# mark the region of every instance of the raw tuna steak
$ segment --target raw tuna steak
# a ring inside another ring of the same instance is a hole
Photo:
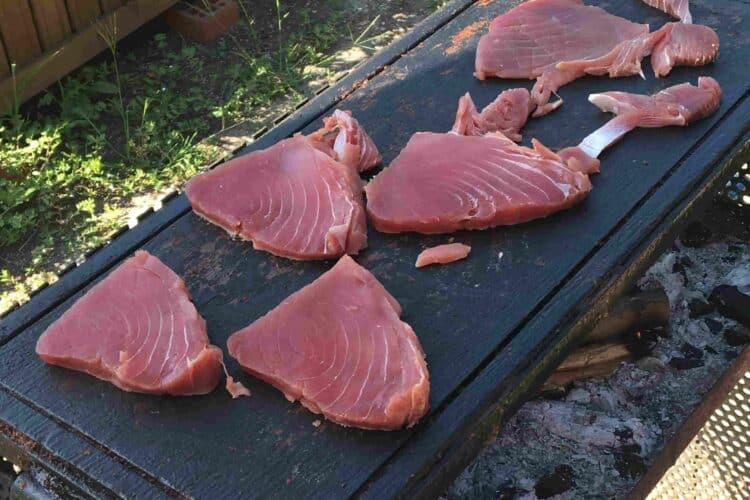
[[[418,268],[434,264],[445,264],[454,262],[466,258],[471,251],[471,247],[467,245],[459,243],[450,243],[429,248],[423,251],[418,255],[415,266]]]
[[[299,401],[312,412],[319,413],[338,424],[369,429],[395,429],[415,424],[428,410],[429,376],[420,344],[412,329],[399,319],[401,307],[373,275],[345,255],[333,268],[305,287],[290,296],[274,309],[247,327],[233,334],[228,341],[229,352],[247,372],[279,388],[290,401]]]
[[[679,19],[684,23],[688,24],[692,23],[692,17],[689,10],[689,0],[642,0],[647,4],[660,10],[674,17]]]
[[[608,13],[601,8],[584,5],[581,0],[530,0],[494,19],[490,25],[490,31],[480,39],[477,50],[475,75],[481,79],[488,77],[537,79],[530,95],[535,111],[532,116],[541,116],[554,110],[562,104],[562,99],[549,103],[551,95],[564,85],[585,75],[607,75],[611,78],[642,74],[641,60],[652,52],[656,76],[666,75],[674,65],[702,65],[713,61],[718,53],[718,36],[709,28],[671,22],[651,34],[647,25],[634,23]]]
[[[217,385],[221,377],[222,363],[222,351],[209,343],[204,321],[193,306],[184,283],[175,273],[158,259],[144,251],[139,251],[91,289],[43,333],[37,343],[36,352],[45,362],[84,372],[109,382],[126,391],[180,396],[210,393]]]
[[[583,140],[579,147],[589,155],[595,157],[603,150],[619,140],[629,131],[638,127],[652,128],[668,126],[686,126],[698,120],[708,117],[718,109],[723,92],[717,81],[710,77],[700,77],[697,86],[687,83],[672,86],[653,95],[642,95],[616,91],[589,95],[589,101],[604,111],[619,115]]]
[[[282,141],[266,149],[236,158],[213,170],[195,177],[188,182],[186,192],[195,212],[234,235],[253,242],[254,247],[283,257],[304,260],[336,258],[344,254],[356,254],[367,245],[366,220],[362,197],[362,184],[356,169],[369,168],[377,153],[372,142],[349,115],[342,113],[332,118],[340,123],[325,133],[318,132],[308,137],[299,135]],[[360,132],[350,136],[348,127]],[[334,159],[341,157],[346,164]],[[352,141],[358,142],[359,146],[352,146]]]
[[[513,225],[549,215],[572,206],[582,200],[592,188],[587,174],[570,167],[559,157],[547,150],[537,150],[518,145],[501,134],[488,134],[484,136],[465,136],[452,133],[415,133],[397,158],[366,186],[368,212],[376,228],[383,233],[413,232],[428,234],[448,233],[464,229],[483,229],[501,225]]]

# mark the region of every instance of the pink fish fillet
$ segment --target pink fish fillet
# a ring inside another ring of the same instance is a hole
[[[451,133],[420,132],[414,135],[396,159],[366,186],[368,212],[376,228],[381,232],[394,233],[414,231],[427,234],[448,233],[464,229],[483,229],[501,225],[512,225],[547,216],[576,204],[584,198],[592,187],[587,174],[571,168],[560,157],[516,144],[502,134],[493,133],[482,136],[468,136]]]
[[[689,10],[689,0],[642,0],[647,4],[660,10],[676,18],[680,19],[683,23],[690,24],[692,23],[692,17]]]
[[[490,132],[500,132],[518,143],[522,138],[520,131],[528,120],[529,115],[533,109],[529,91],[524,88],[515,88],[503,92],[479,113],[469,93],[460,98],[455,122],[451,132],[463,135],[471,135],[480,136]]]
[[[411,327],[400,320],[401,307],[372,274],[347,256],[343,256],[334,267],[310,284],[290,296],[275,308],[247,327],[233,334],[228,341],[229,352],[247,372],[279,388],[290,401],[300,401],[306,408],[344,426],[388,430],[413,425],[428,411],[429,375],[420,343]]]
[[[588,100],[603,111],[613,113],[618,116],[585,138],[578,147],[592,157],[597,157],[603,150],[619,140],[628,132],[637,127],[651,128],[669,126],[686,126],[698,120],[708,117],[719,108],[723,90],[715,79],[706,76],[698,78],[698,86],[686,83],[670,87],[652,95],[642,95],[616,91],[590,95]]]
[[[451,243],[436,246],[426,249],[418,255],[415,266],[418,268],[434,264],[445,264],[454,262],[466,258],[469,254],[471,250],[470,246],[460,243]]]
[[[448,233],[463,229],[483,229],[500,225],[511,225],[546,216],[569,207],[582,200],[592,187],[587,174],[598,171],[599,162],[576,148],[568,148],[564,156],[556,154],[536,141],[533,149],[516,144],[508,136],[516,138],[528,115],[529,109],[528,93],[523,89],[514,89],[502,93],[494,103],[478,114],[469,94],[460,98],[455,124],[449,133],[420,132],[415,134],[391,165],[374,177],[366,187],[368,213],[377,230],[388,233],[415,232],[428,234]],[[498,107],[509,120],[489,119]],[[446,252],[439,248],[432,255],[438,257]],[[430,251],[421,260],[430,258]]]
[[[174,272],[157,258],[144,251],[139,251],[86,293],[41,335],[36,346],[36,353],[48,363],[84,372],[109,382],[126,391],[179,396],[205,394],[214,390],[221,378],[222,352],[218,347],[211,345],[207,335],[205,322],[194,308],[184,283]]]
[[[489,32],[480,39],[477,49],[474,75],[481,79],[491,76],[502,78],[527,78],[536,80],[530,96],[535,107],[533,116],[541,116],[554,110],[562,104],[562,99],[550,103],[551,96],[562,86],[585,75],[607,75],[611,78],[642,74],[641,60],[652,52],[660,40],[659,53],[664,55],[679,54],[669,59],[669,64],[705,64],[712,61],[718,52],[718,43],[708,40],[705,33],[682,26],[675,36],[669,36],[674,29],[673,22],[650,34],[648,25],[634,23],[610,14],[598,7],[584,5],[581,0],[530,0],[492,20]],[[683,46],[690,39],[690,52],[686,53]]]
[[[306,260],[337,258],[344,254],[356,254],[367,245],[366,220],[359,172],[381,161],[373,142],[349,113],[336,112],[326,122],[324,129],[309,136],[298,135],[281,141],[269,148],[236,158],[215,169],[197,176],[187,182],[186,193],[194,211],[209,221],[244,239],[252,241],[255,248],[288,258]]]

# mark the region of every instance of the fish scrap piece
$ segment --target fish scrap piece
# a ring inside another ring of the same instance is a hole
[[[659,68],[657,76],[665,74],[676,64],[698,65],[712,62],[718,54],[718,37],[709,36],[707,27],[696,28],[682,23],[669,23],[657,31],[649,32],[648,25],[635,23],[611,14],[598,7],[584,5],[581,0],[530,0],[495,18],[490,25],[489,32],[480,38],[476,53],[475,76],[480,79],[491,77],[536,79],[531,95],[535,117],[542,116],[558,108],[562,103],[562,98],[550,103],[551,96],[564,85],[585,75],[607,75],[612,78],[642,74],[641,60],[653,52],[657,53]]]
[[[656,8],[676,18],[681,20],[681,22],[688,24],[692,24],[692,17],[689,8],[689,0],[642,0],[647,4],[652,7]]]
[[[419,268],[434,264],[445,264],[454,262],[466,258],[471,251],[471,246],[460,243],[450,243],[435,246],[426,249],[419,254],[416,261],[415,267]]]
[[[300,260],[336,259],[344,254],[356,254],[367,245],[366,219],[359,171],[368,169],[380,161],[380,156],[370,138],[350,114],[338,111],[326,121],[323,129],[308,136],[298,135],[281,141],[266,149],[238,157],[215,169],[191,178],[186,187],[186,193],[195,213],[226,230],[230,234],[252,242],[254,247],[282,257]]]
[[[460,98],[457,113],[452,132],[460,135],[479,136],[492,132],[499,132],[516,142],[520,142],[522,138],[520,131],[526,123],[530,114],[534,108],[529,91],[524,88],[514,88],[503,92],[491,103],[486,106],[480,113],[477,109],[469,93]]]
[[[324,119],[324,126],[309,136],[312,139],[328,145],[333,152],[332,157],[336,160],[361,172],[367,171],[381,162],[381,156],[373,141],[364,129],[352,115],[350,111],[335,110],[331,116]]]
[[[35,352],[47,363],[80,371],[109,382],[123,390],[143,393],[182,396],[205,394],[213,391],[220,381],[222,370],[222,351],[209,343],[205,322],[191,302],[189,293],[183,281],[168,267],[157,258],[144,251],[139,251],[81,297],[39,337]]]
[[[428,411],[429,375],[420,343],[411,327],[400,320],[401,308],[396,300],[371,273],[359,265],[350,256],[343,256],[336,265],[310,284],[291,295],[275,308],[245,328],[233,334],[228,341],[229,352],[247,372],[281,390],[289,401],[298,401],[311,411],[341,425],[370,429],[391,430],[413,425]]]
[[[720,43],[718,35],[712,28],[697,24],[667,23],[659,31],[661,37],[655,42],[651,56],[651,63],[655,76],[660,77],[666,76],[674,66],[703,66],[715,60],[719,56]]]
[[[589,95],[589,101],[603,111],[613,113],[617,116],[599,129],[585,138],[578,147],[588,155],[596,157],[606,148],[618,141],[628,132],[638,127],[653,128],[668,126],[685,126],[712,115],[719,107],[723,92],[718,82],[711,77],[703,76],[698,79],[698,86],[687,83],[676,85],[665,89],[653,95],[646,95],[615,91]]]

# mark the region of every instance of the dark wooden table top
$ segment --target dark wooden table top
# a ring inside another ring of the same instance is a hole
[[[725,92],[717,114],[688,128],[638,129],[602,156],[602,173],[593,177],[594,190],[581,205],[549,218],[517,226],[451,235],[474,248],[469,259],[448,266],[415,269],[415,257],[424,247],[448,241],[449,236],[383,235],[370,228],[368,249],[357,257],[404,306],[403,319],[414,327],[426,352],[431,378],[430,413],[415,428],[394,432],[375,432],[343,428],[328,422],[313,427],[318,416],[286,401],[280,392],[243,374],[238,377],[254,394],[233,402],[222,389],[204,397],[176,398],[130,394],[83,374],[45,365],[34,354],[34,344],[43,330],[110,269],[140,247],[158,256],[185,280],[214,344],[224,348],[229,334],[253,321],[330,267],[331,263],[293,262],[253,250],[249,243],[229,239],[224,231],[195,216],[181,195],[23,306],[0,321],[0,451],[8,448],[97,496],[292,497],[392,496],[399,494],[435,494],[455,475],[579,334],[603,309],[612,294],[623,289],[701,198],[723,178],[725,161],[748,132],[750,39],[744,31],[750,4],[732,0],[696,0],[690,3],[695,21],[717,28],[721,38],[721,58],[704,68],[677,68],[667,79],[654,79],[646,62],[646,79],[584,78],[560,89],[566,104],[555,113],[527,124],[524,139],[536,137],[552,149],[574,144],[610,118],[586,101],[588,93],[611,90],[648,93],[707,74],[719,80]],[[381,149],[387,164],[415,131],[445,131],[452,125],[458,97],[468,91],[481,106],[505,89],[531,82],[473,79],[474,48],[490,20],[519,1],[454,1],[407,36],[313,100],[245,150],[261,149],[299,130],[314,130],[331,107],[351,109]],[[669,18],[635,0],[593,2],[616,14],[657,27]],[[239,375],[239,367],[232,360],[229,370]]]

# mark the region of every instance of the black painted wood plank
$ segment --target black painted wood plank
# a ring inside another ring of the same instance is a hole
[[[432,376],[431,417],[414,430],[384,433],[345,429],[326,423],[315,429],[314,416],[286,402],[275,390],[244,377],[254,392],[254,397],[233,402],[220,392],[201,398],[155,398],[124,393],[84,375],[45,366],[33,355],[33,345],[41,331],[73,301],[69,300],[0,349],[0,386],[32,402],[42,412],[100,443],[100,448],[127,460],[135,470],[189,495],[344,496],[355,492],[389,460],[397,470],[399,457],[420,456],[425,460],[425,451],[408,441],[412,434],[432,432],[446,441],[452,434],[435,427],[443,415],[458,408],[452,401],[466,389],[498,350],[514,361],[514,372],[483,386],[483,402],[507,380],[526,380],[525,364],[550,341],[543,322],[526,351],[512,349],[537,311],[548,311],[550,325],[558,324],[570,314],[577,301],[546,309],[568,283],[589,293],[604,286],[579,274],[600,247],[618,235],[625,218],[656,193],[660,185],[683,168],[679,161],[706,146],[705,136],[749,89],[742,61],[748,61],[746,42],[730,32],[739,30],[749,7],[729,2],[696,2],[695,14],[720,26],[724,52],[733,55],[708,68],[679,70],[667,79],[584,79],[562,89],[566,103],[559,112],[529,124],[526,137],[536,136],[552,147],[573,144],[607,119],[584,100],[589,92],[613,89],[650,92],[701,74],[714,75],[724,86],[726,96],[717,115],[688,129],[669,129],[635,132],[603,157],[603,173],[594,179],[595,188],[588,200],[577,208],[544,220],[516,227],[455,236],[475,247],[470,259],[444,268],[414,270],[413,261],[422,246],[444,241],[448,237],[388,236],[370,232],[371,248],[358,260],[371,269],[404,305],[405,319],[415,328],[426,350]],[[385,159],[392,159],[414,130],[446,130],[451,124],[457,97],[470,89],[481,105],[517,82],[477,81],[471,78],[473,47],[484,22],[514,2],[474,6],[345,100],[384,151]],[[289,262],[252,250],[248,244],[229,240],[223,232],[187,212],[144,244],[185,278],[214,342],[222,346],[230,333],[254,319],[328,268],[330,264]],[[654,18],[660,22],[666,18],[637,2],[602,2],[608,9],[640,21]],[[479,31],[456,47],[453,36],[471,27]],[[670,204],[686,190],[685,179],[677,179],[677,189],[666,195]],[[591,263],[601,274],[611,270],[609,260]],[[404,483],[405,475],[388,476]]]
[[[164,494],[167,490],[156,483],[148,481],[142,476],[128,467],[124,467],[113,454],[105,452],[87,440],[70,432],[66,427],[57,425],[48,419],[45,415],[22,403],[11,395],[0,391],[0,434],[3,438],[0,442],[0,451],[5,456],[21,455],[38,464],[72,484],[83,493],[98,497],[112,496],[114,491],[126,491],[129,497],[151,498]]]

